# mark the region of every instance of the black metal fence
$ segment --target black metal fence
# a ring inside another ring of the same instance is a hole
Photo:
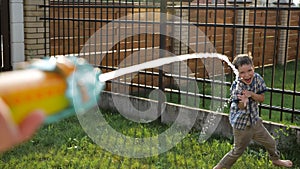
[[[0,3],[0,44],[1,44],[0,49],[0,72],[3,71],[11,70],[12,68],[11,58],[10,49],[10,35],[9,8],[9,0],[2,0]]]
[[[198,53],[218,53],[226,56],[231,61],[236,54],[251,52],[253,56],[257,72],[264,77],[268,87],[265,101],[261,106],[261,115],[265,120],[286,121],[299,125],[300,97],[299,41],[300,37],[300,8],[291,1],[243,1],[213,1],[209,0],[183,1],[178,0],[144,1],[115,0],[109,1],[88,0],[84,1],[58,0],[47,2],[44,7],[49,11],[49,16],[41,18],[50,23],[50,33],[49,38],[51,51],[51,55],[63,55],[74,54],[88,59],[90,63],[102,69],[103,73],[160,58]],[[229,96],[229,88],[231,83],[235,78],[233,72],[228,63],[219,58],[206,58],[200,57],[157,67],[139,70],[137,74],[130,74],[110,80],[107,84],[107,89],[115,92],[146,97],[155,89],[159,89],[165,93],[165,101],[199,107],[215,111],[228,112],[226,106]]]

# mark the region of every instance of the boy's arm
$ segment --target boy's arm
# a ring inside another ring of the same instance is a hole
[[[249,98],[251,98],[256,101],[260,103],[264,102],[264,97],[265,99],[264,94],[265,93],[257,94],[251,91],[244,90],[243,93],[243,94]]]
[[[237,95],[239,99],[238,108],[241,109],[246,109],[247,107],[247,105],[249,101],[248,97],[246,95],[242,94],[243,95]]]

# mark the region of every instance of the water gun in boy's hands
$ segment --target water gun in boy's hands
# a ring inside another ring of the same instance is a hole
[[[75,113],[74,104],[81,104],[79,106],[82,110],[91,108],[96,105],[95,96],[97,97],[100,93],[105,83],[98,82],[100,71],[97,71],[82,58],[70,57],[60,57],[56,58],[52,57],[51,58],[43,59],[36,61],[31,64],[25,69],[1,73],[0,76],[0,98],[10,107],[13,120],[18,124],[31,112],[37,109],[43,110],[47,116],[46,122],[50,123]]]

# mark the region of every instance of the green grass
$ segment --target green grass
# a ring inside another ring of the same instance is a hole
[[[284,79],[284,66],[276,65],[274,72],[271,67],[265,69],[263,74],[267,86],[271,88],[281,89],[300,92],[300,61],[298,61],[298,66],[296,71],[296,62],[288,62],[286,66],[285,77]],[[286,94],[276,93],[267,92],[265,95],[265,100],[264,104],[266,104],[274,106],[300,110],[300,104],[296,104],[300,102],[300,96],[294,96],[290,94]],[[290,113],[277,111],[271,111],[262,109],[261,114],[263,119],[293,125],[300,126],[300,120],[294,118],[294,123],[290,123],[292,118]],[[260,69],[257,71],[262,74],[262,70]],[[274,83],[271,79],[274,78]],[[271,119],[270,117],[271,112]],[[281,118],[282,115],[282,120]],[[296,72],[296,76],[295,75]],[[273,73],[273,77],[272,76]]]
[[[101,169],[108,168],[113,169],[117,168],[126,169],[128,168],[133,169],[157,169],[176,168],[180,169],[187,168],[196,169],[200,168],[207,169],[212,168],[232,147],[232,140],[218,137],[213,137],[203,143],[198,143],[199,131],[192,131],[180,142],[172,149],[162,154],[152,157],[137,159],[124,157],[112,154],[94,143],[86,134],[81,127],[76,117],[71,118],[49,125],[43,126],[35,136],[29,141],[17,147],[10,151],[0,155],[0,169],[20,168],[25,169],[37,168],[35,169],[54,168],[97,168]],[[102,111],[108,123],[119,132],[133,137],[137,135],[158,134],[167,129],[170,126],[155,122],[143,124],[130,121],[115,113],[105,112]],[[259,169],[276,169],[279,167],[274,167],[268,159],[267,153],[263,149],[256,145],[251,145],[234,166],[233,169]],[[295,145],[288,150],[281,150],[282,156],[293,160],[295,164],[295,168],[300,168],[300,147]]]

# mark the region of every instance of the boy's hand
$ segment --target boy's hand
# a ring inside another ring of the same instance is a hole
[[[246,90],[242,91],[242,95],[244,95],[248,98],[254,99],[253,100],[258,102],[261,103],[264,101],[264,93],[258,94],[255,93],[251,91]]]
[[[245,109],[249,101],[248,97],[244,94],[240,95],[237,95],[237,96],[240,101],[241,104],[242,102],[242,107],[240,107],[238,108]]]
[[[245,90],[241,93],[244,95],[248,98],[252,97],[253,93],[252,91]]]

